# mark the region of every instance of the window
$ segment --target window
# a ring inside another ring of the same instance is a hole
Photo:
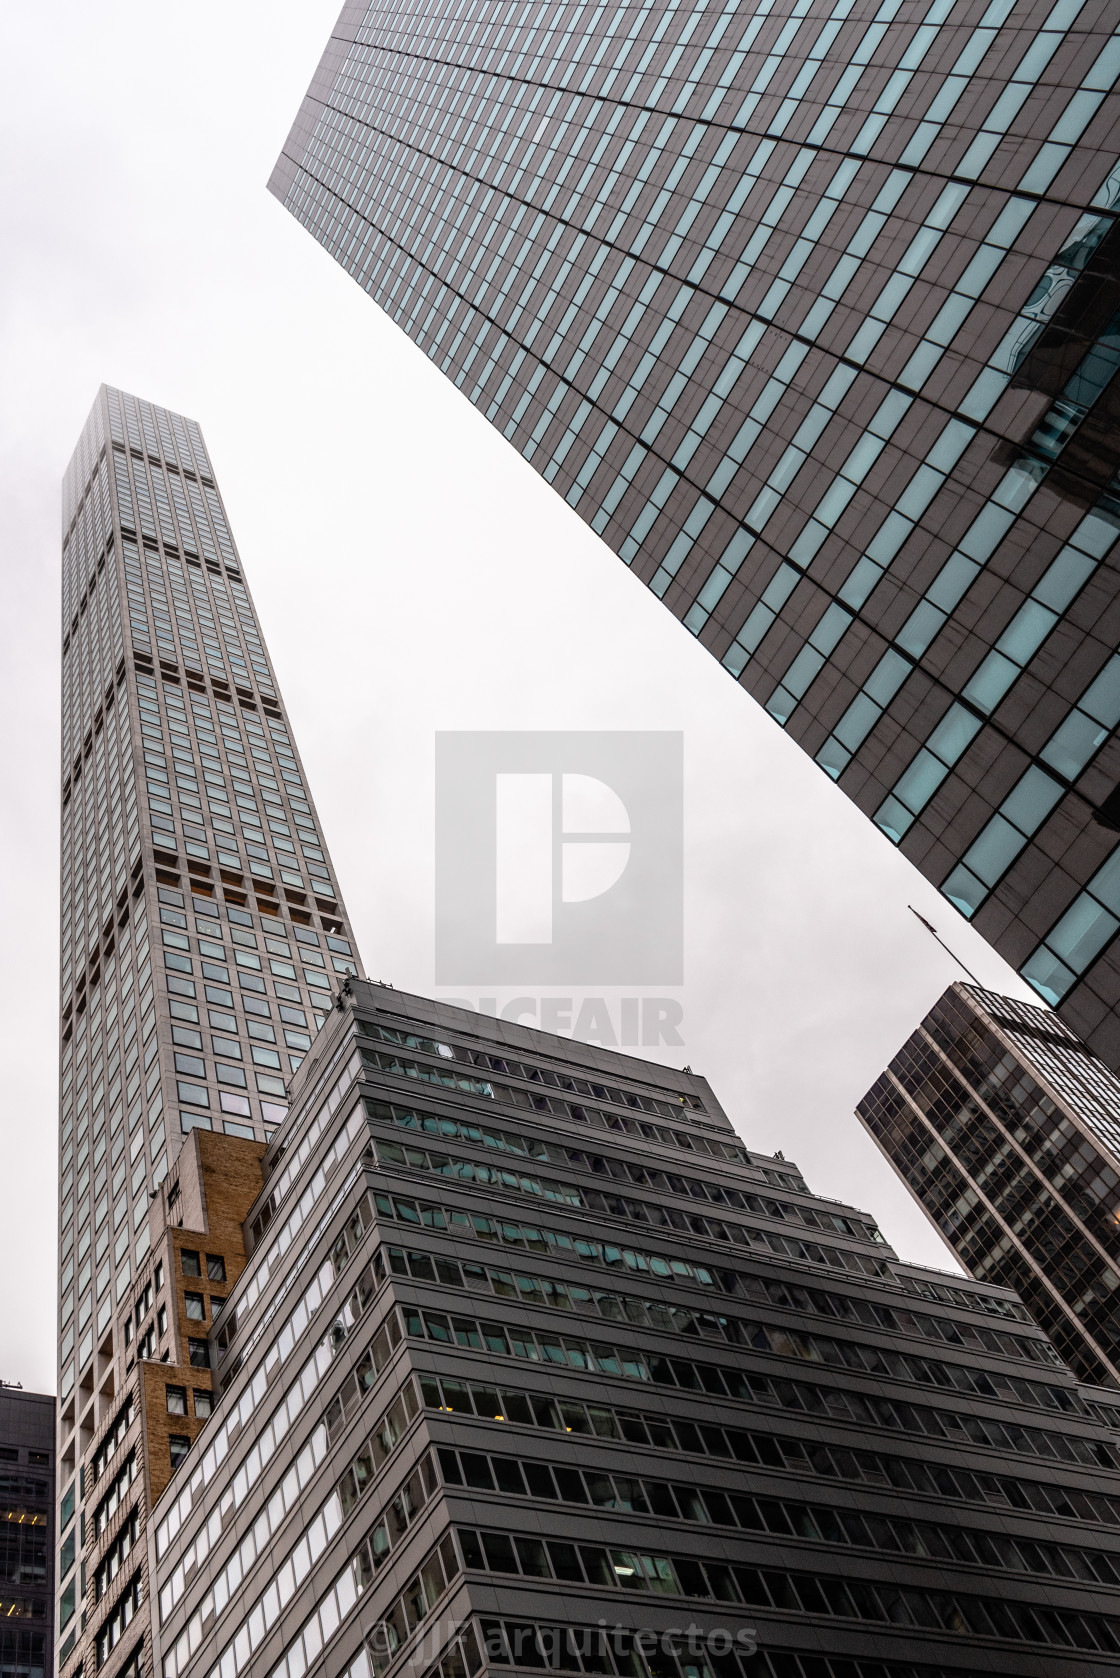
[[[166,1307],[160,1307],[157,1316],[157,1321],[159,1337],[162,1339],[166,1333],[167,1325],[167,1320]]]
[[[203,1339],[193,1339],[189,1339],[189,1362],[192,1367],[203,1368],[210,1368],[210,1363],[208,1342]]]
[[[170,1435],[169,1440],[171,1466],[173,1471],[182,1463],[189,1451],[191,1442],[188,1436]]]
[[[183,1276],[201,1277],[200,1255],[198,1251],[183,1249],[181,1253],[181,1268]]]
[[[204,1297],[199,1293],[187,1292],[184,1296],[186,1316],[189,1321],[205,1321],[205,1304]]]
[[[210,1304],[212,1320],[217,1320],[226,1302],[224,1298],[219,1296],[211,1295]]]
[[[200,1389],[194,1389],[193,1393],[194,1405],[194,1411],[196,1418],[203,1419],[208,1418],[212,1413],[213,1394],[210,1390]]]
[[[163,1283],[163,1266],[162,1261],[158,1261],[155,1267],[154,1276],[154,1286],[157,1293],[162,1289]]]
[[[222,1255],[206,1254],[207,1273],[208,1279],[213,1282],[226,1282],[226,1271],[225,1262]]]
[[[177,1415],[187,1415],[186,1400],[186,1388],[168,1385],[166,1389],[166,1406],[168,1414]]]

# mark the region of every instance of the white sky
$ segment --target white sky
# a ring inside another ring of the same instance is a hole
[[[202,425],[369,971],[419,992],[432,990],[432,773],[434,732],[445,729],[682,729],[686,737],[686,883],[685,1060],[708,1076],[747,1142],[795,1158],[814,1189],[871,1210],[904,1256],[948,1266],[951,1257],[853,1117],[853,1106],[946,985],[962,975],[906,909],[915,904],[986,984],[1024,997],[1032,994],[264,190],[267,178],[336,16],[336,0],[196,0],[192,7],[58,0],[47,9],[10,5],[0,11],[0,226],[0,534],[5,606],[0,622],[0,700],[10,721],[0,734],[0,1089],[0,1378],[53,1391],[55,1364],[59,477],[102,380],[196,417]]]

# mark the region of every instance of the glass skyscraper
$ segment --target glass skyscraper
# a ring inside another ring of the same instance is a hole
[[[342,978],[359,971],[353,941],[201,433],[194,421],[103,386],[79,441],[64,482],[62,586],[62,791],[59,1208],[59,1406],[60,1584],[70,1652],[86,1587],[84,1498],[105,1450],[117,1444],[124,1389],[135,1360],[158,1360],[189,1331],[153,1299],[152,1225],[160,1186],[194,1128],[263,1147],[287,1112],[287,1084],[308,1052]]]
[[[51,1678],[54,1672],[52,1622],[54,1608],[55,1548],[54,1492],[55,1488],[56,1400],[51,1396],[28,1392],[0,1380],[0,1670],[6,1678]]]
[[[1120,1067],[1120,746],[1120,607],[1112,551],[1120,516],[1117,239],[1120,47],[1113,14],[1088,0],[1017,9],[1012,0],[648,0],[636,5],[518,0],[347,3],[270,182],[275,195],[791,735],[1106,1060]]]
[[[972,1276],[1015,1289],[1070,1365],[1089,1381],[1120,1383],[1120,1082],[1052,1012],[959,983],[946,992],[858,1106],[859,1118]]]

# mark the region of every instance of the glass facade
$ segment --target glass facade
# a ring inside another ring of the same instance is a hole
[[[86,1531],[85,1493],[99,1477],[85,1453],[115,1425],[127,1364],[178,1354],[178,1324],[169,1320],[152,1246],[153,1201],[192,1129],[264,1145],[287,1111],[287,1085],[309,1050],[341,980],[359,970],[353,940],[201,433],[194,421],[103,386],[63,482],[62,769],[59,1210],[59,1447],[62,1546],[59,1557],[60,1669],[84,1627],[85,1567],[74,1537],[75,1506]],[[132,1611],[122,1597],[122,1635]]]
[[[971,1274],[1015,1289],[1070,1365],[1089,1381],[1120,1383],[1120,1322],[1117,1317],[1117,1290],[1120,1286],[1120,1080],[1052,1013],[968,986],[957,985],[948,990],[857,1108],[860,1119]]]
[[[864,1212],[812,1194],[795,1164],[745,1147],[704,1079],[356,980],[322,1033],[330,1068],[315,1085],[301,1072],[288,1119],[263,1159],[263,1188],[245,1223],[248,1260],[209,1339],[218,1400],[212,1419],[150,1513],[153,1660],[158,1678],[301,1678],[305,1672],[467,1678],[491,1668],[619,1675],[623,1678],[947,1678],[980,1672],[1101,1676],[1120,1656],[1120,1397],[1077,1381],[1010,1290],[901,1263]]]
[[[36,1394],[0,1382],[0,1672],[7,1678],[51,1678],[54,1671],[52,1627],[54,1603],[56,1401],[52,1396]],[[66,1516],[69,1532],[62,1537],[72,1552],[75,1540],[72,1508]]]
[[[1111,14],[1087,0],[1026,10],[1007,0],[798,0],[534,6],[529,0],[350,1],[343,12],[270,183],[284,205],[840,786],[1113,1066],[1120,1066],[1120,892],[1109,869],[1119,827],[1120,609],[1111,554],[1120,520],[1117,239],[1120,44]]]

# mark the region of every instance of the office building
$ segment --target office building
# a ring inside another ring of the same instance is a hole
[[[1112,552],[1120,509],[1115,332],[1120,48],[1112,12],[1087,0],[1061,0],[1027,12],[1006,0],[766,0],[536,7],[527,0],[348,0],[270,181],[275,196],[880,828],[1114,1068],[1120,1067],[1120,745],[1120,603]]]
[[[53,1673],[54,1537],[56,1400],[51,1396],[29,1392],[16,1385],[0,1382],[0,1670],[6,1678],[50,1678]]]
[[[127,1389],[140,1409],[129,1360],[179,1357],[167,1305],[151,1313],[157,1192],[195,1129],[260,1150],[286,1111],[286,1085],[310,1047],[341,976],[359,971],[349,926],[201,433],[193,421],[103,386],[68,467],[63,490],[60,1087],[59,1497],[81,1530],[101,1494],[95,1456],[121,1415]],[[60,1523],[60,1672],[82,1634],[82,1604],[94,1588]],[[125,1337],[129,1323],[144,1339],[143,1352]]]
[[[858,1117],[972,1276],[1016,1290],[1070,1366],[1086,1380],[1120,1386],[1120,1081],[1052,1012],[959,983],[946,992],[860,1103]]]
[[[1115,1393],[1078,1382],[1009,1290],[901,1263],[864,1212],[811,1194],[795,1164],[757,1155],[737,1138],[705,1079],[357,980],[350,983],[296,1080],[290,1114],[263,1158],[263,1190],[245,1220],[246,1264],[209,1336],[218,1406],[149,1519],[154,1663],[162,1678],[438,1675],[453,1678],[509,1668],[661,1678],[938,1678],[983,1672],[1065,1678],[1114,1673],[1120,1652],[1120,1411]]]

